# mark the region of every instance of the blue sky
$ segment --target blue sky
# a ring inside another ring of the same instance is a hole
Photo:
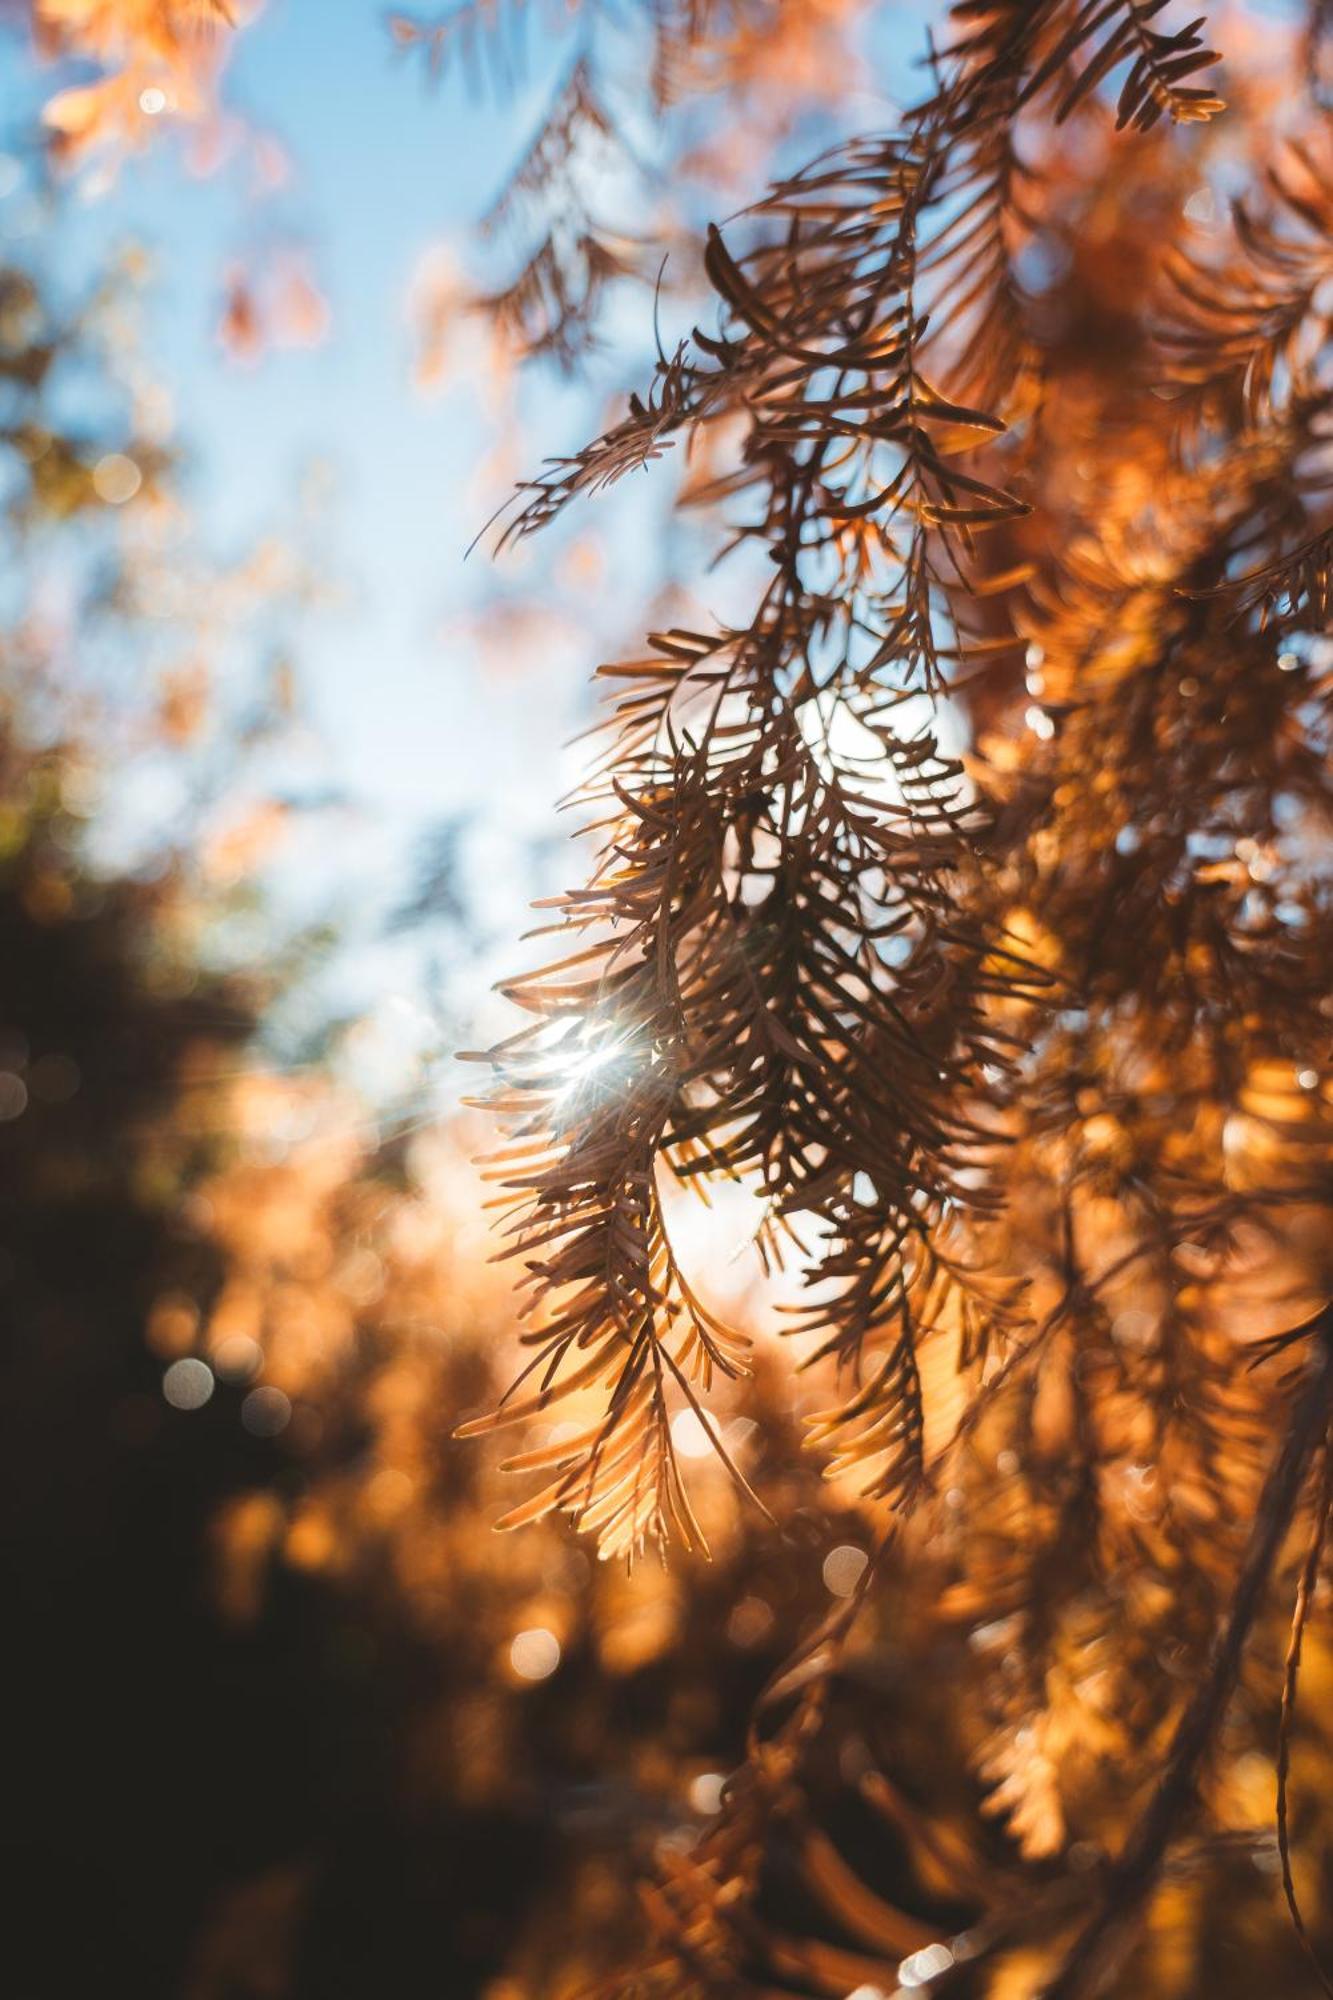
[[[382,946],[378,933],[405,890],[404,859],[424,827],[459,814],[473,814],[496,928],[520,928],[535,841],[556,831],[554,803],[568,770],[560,747],[585,714],[588,659],[576,662],[567,635],[497,675],[467,630],[467,615],[497,597],[524,600],[524,562],[496,567],[488,549],[466,550],[504,486],[479,487],[475,471],[497,439],[480,385],[463,377],[429,400],[414,387],[408,291],[422,252],[448,239],[466,247],[477,218],[496,194],[566,52],[537,46],[530,85],[504,104],[473,101],[459,78],[428,89],[421,70],[393,54],[380,9],[357,0],[272,0],[236,40],[225,84],[227,102],[277,138],[293,163],[289,184],[258,205],[234,168],[200,178],[184,171],[184,143],[171,136],[124,162],[110,188],[91,199],[79,183],[59,235],[62,276],[73,287],[125,241],[142,243],[153,259],[146,356],[173,396],[200,532],[223,559],[291,520],[314,467],[330,496],[317,547],[334,604],[300,631],[296,654],[303,701],[320,742],[321,778],[354,802],[323,836],[307,886],[311,901],[332,891],[356,948],[342,958],[340,998],[355,1006],[412,977],[401,947]],[[309,264],[332,309],[331,337],[314,350],[269,351],[254,365],[237,365],[216,338],[227,266],[293,241],[308,247]],[[548,378],[526,387],[532,457],[578,443],[594,424],[598,404]],[[0,84],[8,142],[21,150],[52,79],[34,67],[22,36],[0,35]],[[0,209],[0,229],[20,234],[25,224],[13,202]],[[634,608],[632,551],[623,566],[626,620]]]
[[[463,476],[488,445],[486,422],[466,381],[430,403],[413,391],[406,298],[416,260],[431,242],[463,232],[499,182],[528,107],[474,107],[460,88],[428,93],[416,72],[392,57],[379,9],[350,0],[316,8],[297,0],[276,0],[236,39],[226,92],[254,123],[276,134],[294,163],[290,186],[256,209],[234,173],[187,178],[171,142],[127,162],[111,192],[86,208],[81,231],[91,259],[110,241],[135,236],[153,251],[155,270],[151,358],[175,394],[182,438],[196,466],[193,488],[206,530],[224,550],[287,515],[304,472],[318,460],[334,480],[329,550],[347,609],[311,635],[302,678],[344,776],[393,814],[418,817],[466,800],[485,801],[492,783],[477,754],[496,750],[490,706],[467,662],[443,653],[436,636],[444,615],[477,598],[492,580],[463,556],[478,525]],[[318,349],[270,352],[251,368],[229,361],[215,338],[224,270],[234,255],[271,238],[309,243],[312,265],[332,308],[331,337]]]

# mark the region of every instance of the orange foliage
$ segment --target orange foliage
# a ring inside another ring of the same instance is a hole
[[[44,110],[58,157],[77,165],[95,153],[138,149],[146,144],[157,123],[176,119],[192,124],[211,116],[228,33],[255,11],[250,5],[240,16],[226,0],[34,0],[34,32],[39,51],[49,60],[77,57],[95,62],[104,73],[94,82],[58,90]]]

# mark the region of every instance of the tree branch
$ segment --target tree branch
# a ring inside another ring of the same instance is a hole
[[[1333,1310],[1330,1306],[1316,1320],[1315,1358],[1292,1408],[1286,1437],[1265,1482],[1229,1612],[1215,1642],[1206,1672],[1177,1725],[1166,1768],[1150,1802],[1107,1875],[1102,1903],[1078,1936],[1042,2000],[1091,2000],[1104,1991],[1133,1939],[1141,1913],[1153,1889],[1169,1843],[1193,1800],[1200,1765],[1222,1720],[1235,1685],[1246,1644],[1299,1501],[1307,1470],[1333,1415]]]

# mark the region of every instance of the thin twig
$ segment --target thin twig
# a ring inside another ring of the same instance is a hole
[[[1291,1865],[1288,1799],[1292,1727],[1294,1719],[1304,1632],[1314,1595],[1333,1502],[1333,1450],[1327,1437],[1324,1444],[1324,1463],[1317,1509],[1297,1590],[1285,1663],[1276,1769],[1277,1792],[1276,1821],[1283,1891],[1296,1934],[1328,2000],[1333,2000],[1333,1985],[1319,1958],[1301,1911]]]
[[[1318,1321],[1319,1335],[1309,1373],[1293,1406],[1286,1437],[1264,1485],[1229,1613],[1216,1641],[1206,1673],[1177,1725],[1166,1768],[1154,1795],[1107,1876],[1101,1903],[1072,1946],[1043,2000],[1091,2000],[1104,1990],[1136,1933],[1138,1920],[1157,1880],[1169,1843],[1194,1800],[1198,1771],[1225,1713],[1237,1678],[1244,1649],[1296,1510],[1312,1457],[1325,1439],[1333,1409],[1333,1309],[1326,1309]]]

